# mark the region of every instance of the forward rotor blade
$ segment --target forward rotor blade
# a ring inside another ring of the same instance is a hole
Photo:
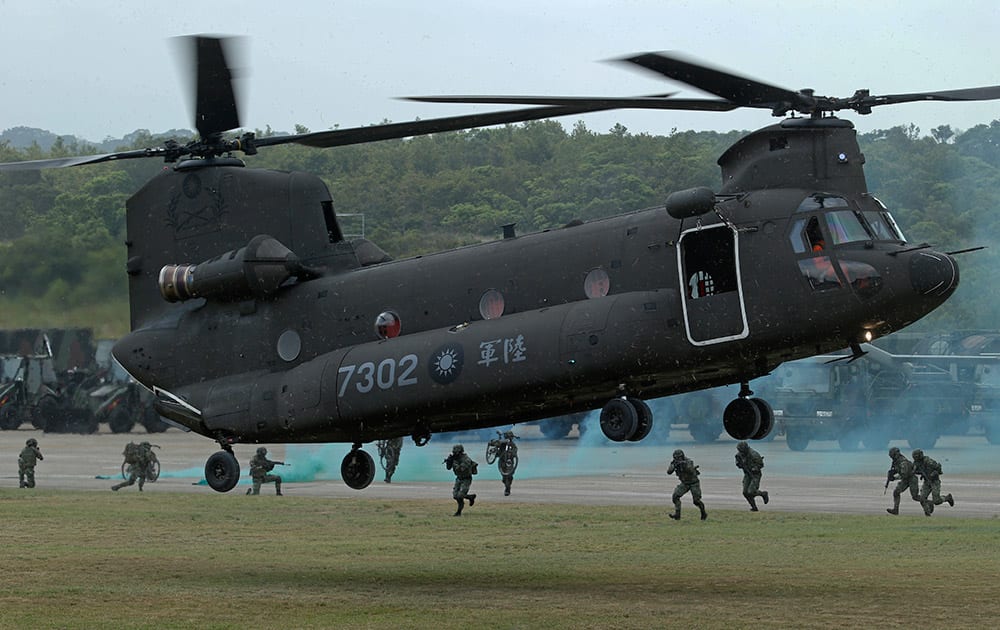
[[[509,104],[541,105],[571,107],[598,107],[604,109],[650,109],[675,110],[729,111],[738,107],[735,103],[723,100],[687,99],[669,99],[670,94],[643,97],[588,97],[584,96],[572,97],[502,96],[428,96],[406,97],[406,100],[422,102],[450,103]]]
[[[761,107],[772,108],[775,103],[797,104],[802,102],[803,96],[799,93],[713,68],[666,53],[646,53],[620,59],[621,61],[634,64],[675,80],[719,96],[740,106]]]
[[[195,106],[195,125],[201,138],[209,138],[229,130],[241,127],[232,80],[232,71],[227,61],[227,41],[232,38],[221,38],[201,36],[189,37],[195,52],[196,93]]]
[[[971,88],[943,91],[875,96],[870,97],[870,106],[922,101],[975,101],[1000,99],[1000,86],[989,86],[985,87]]]
[[[467,115],[345,129],[341,129],[288,136],[275,136],[255,139],[254,143],[257,147],[289,143],[293,143],[322,148],[425,135],[447,131],[467,129],[534,120],[606,110],[615,108],[598,106],[588,107],[542,107]]]

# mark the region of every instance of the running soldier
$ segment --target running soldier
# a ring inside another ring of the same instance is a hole
[[[252,488],[248,489],[246,495],[260,495],[261,484],[274,482],[277,496],[283,496],[281,489],[282,478],[278,475],[270,474],[275,465],[284,465],[284,462],[269,460],[266,456],[268,450],[264,447],[259,447],[250,462],[250,471],[252,482]]]
[[[761,496],[765,505],[769,502],[769,492],[759,490],[764,463],[763,458],[757,451],[749,447],[747,441],[740,441],[737,445],[737,452],[735,456],[736,468],[743,470],[743,495],[750,505],[751,511],[759,511],[754,498]]]
[[[893,491],[893,498],[894,504],[892,508],[887,508],[887,512],[893,515],[898,515],[901,495],[908,490],[913,500],[922,503],[919,494],[919,484],[913,465],[897,447],[891,447],[889,453],[892,463],[887,475],[886,487],[894,480],[899,480]]]
[[[138,479],[138,490],[142,492],[149,471],[149,467],[152,455],[152,445],[148,442],[143,442],[140,446],[131,441],[126,446],[123,452],[124,460],[127,466],[128,479],[111,487],[114,492],[124,487],[134,485]]]
[[[464,506],[464,501],[468,498],[469,506],[473,506],[477,495],[468,493],[471,487],[472,476],[478,473],[478,465],[465,453],[463,445],[457,443],[453,448],[452,454],[444,461],[447,469],[453,471],[456,477],[453,489],[453,497],[459,507],[453,516],[461,516]]]
[[[693,502],[701,511],[701,520],[707,520],[707,512],[701,499],[702,495],[700,487],[699,474],[699,469],[691,459],[686,458],[682,450],[678,449],[673,452],[673,459],[668,468],[667,475],[677,473],[679,481],[671,497],[676,511],[668,516],[675,520],[681,519],[681,497],[688,492],[691,492]]]
[[[18,458],[19,480],[19,488],[35,488],[35,483],[34,470],[37,462],[44,459],[42,454],[38,446],[37,440],[33,438],[29,438],[26,442],[25,446],[21,451]]]
[[[919,495],[919,499],[923,507],[926,516],[931,516],[935,506],[947,502],[950,506],[954,506],[954,499],[950,493],[943,498],[940,493],[940,476],[942,472],[942,467],[938,462],[929,457],[925,456],[921,449],[915,449],[912,454],[915,474],[919,474],[923,481]]]
[[[388,440],[378,440],[377,445],[381,462],[385,472],[385,483],[390,483],[393,475],[398,465],[401,449],[403,445],[403,437],[399,437]]]

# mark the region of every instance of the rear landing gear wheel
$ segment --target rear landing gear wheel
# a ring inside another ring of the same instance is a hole
[[[359,445],[356,446],[345,456],[341,466],[341,475],[346,485],[353,489],[360,490],[369,486],[373,481],[376,469],[374,461],[370,454],[361,449]]]
[[[227,492],[233,489],[239,481],[240,469],[238,462],[231,451],[218,451],[208,458],[205,467],[205,477],[208,484],[212,489],[218,492]]]
[[[635,406],[623,398],[612,398],[603,408],[600,415],[600,423],[602,431],[609,440],[617,442],[625,441],[635,434],[638,424],[638,412]]]
[[[727,433],[736,440],[745,440],[753,438],[761,428],[761,416],[758,406],[748,398],[737,398],[728,404],[723,415],[723,423]]]

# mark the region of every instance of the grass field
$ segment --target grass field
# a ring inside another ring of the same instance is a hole
[[[3,628],[199,628],[222,627],[428,628],[897,627],[994,627],[1000,617],[997,580],[1000,575],[1000,523],[993,520],[733,512],[715,511],[702,523],[688,503],[681,522],[673,522],[660,507],[543,506],[514,503],[475,505],[461,518],[450,517],[455,505],[446,496],[439,501],[399,501],[162,493],[139,494],[132,487],[119,493],[0,489],[0,518],[3,533],[0,624]]]

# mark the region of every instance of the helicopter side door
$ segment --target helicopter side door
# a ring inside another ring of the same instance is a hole
[[[689,341],[694,345],[708,345],[745,338],[749,333],[739,268],[738,234],[731,226],[720,224],[696,227],[682,232],[677,249],[685,326]]]

